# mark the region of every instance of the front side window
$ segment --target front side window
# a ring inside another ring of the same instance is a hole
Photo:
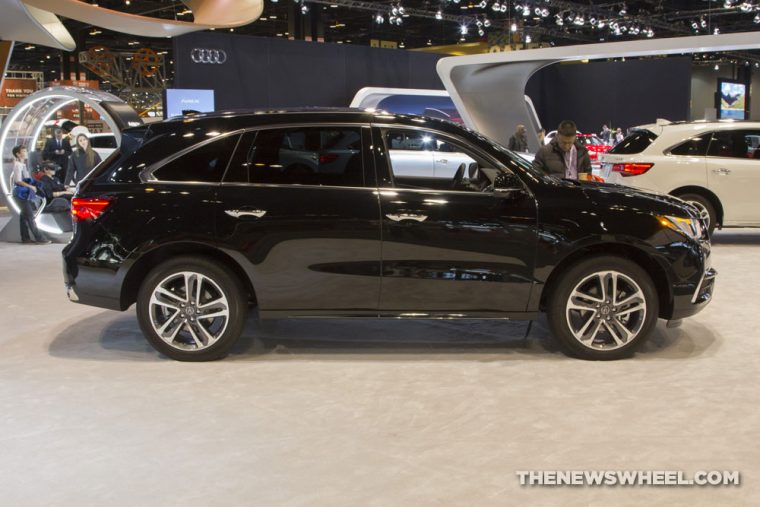
[[[701,135],[690,139],[671,149],[670,154],[674,155],[689,156],[705,156],[711,137],[711,133],[705,133]]]
[[[398,130],[386,130],[383,135],[389,157],[391,171],[395,187],[406,188],[465,191],[483,191],[491,184],[496,174],[501,171],[484,157],[462,143],[436,133],[426,131],[397,129]],[[392,146],[398,146],[397,141],[408,139],[416,140],[427,149],[397,149]]]
[[[221,181],[229,160],[240,136],[236,135],[229,135],[192,149],[188,152],[163,165],[152,174],[158,181],[221,183]]]
[[[304,127],[260,130],[245,134],[230,165],[225,182],[272,184],[315,185],[338,186],[364,186],[364,176],[362,154],[361,127],[324,127]]]
[[[713,157],[752,159],[756,159],[760,158],[760,154],[757,149],[760,138],[760,131],[750,130],[735,130],[733,131],[722,131],[713,133],[709,146],[708,152],[708,156]]]

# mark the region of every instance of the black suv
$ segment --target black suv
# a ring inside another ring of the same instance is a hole
[[[261,318],[307,317],[478,318],[533,319],[546,311],[552,332],[572,355],[590,359],[615,359],[631,354],[650,334],[658,318],[676,320],[695,314],[710,301],[715,273],[710,267],[709,237],[694,208],[675,198],[607,184],[556,179],[536,171],[520,157],[476,133],[444,120],[355,110],[310,110],[269,113],[219,113],[186,117],[123,131],[122,146],[81,182],[72,205],[76,233],[63,252],[65,281],[71,301],[122,311],[135,303],[142,331],[157,350],[174,359],[196,361],[223,358],[241,334],[250,307],[256,304]],[[423,145],[404,149],[389,142],[410,135],[421,136]],[[447,159],[459,165],[446,174]]]

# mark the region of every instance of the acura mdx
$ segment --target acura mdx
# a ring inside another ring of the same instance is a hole
[[[487,318],[532,320],[545,311],[552,333],[570,354],[587,359],[615,359],[630,355],[649,337],[658,318],[676,321],[699,312],[711,299],[716,272],[710,266],[710,244],[704,222],[695,208],[676,198],[609,184],[558,179],[535,170],[521,157],[477,133],[442,119],[354,110],[305,110],[270,113],[220,113],[190,116],[124,130],[120,147],[81,182],[71,207],[76,231],[63,252],[65,282],[71,301],[121,311],[134,304],[143,334],[158,351],[176,360],[201,361],[224,357],[242,333],[250,308],[257,307],[259,318],[342,317],[462,319]],[[398,142],[410,138],[435,147],[439,153],[454,153],[463,161],[452,174],[438,172],[415,143]]]

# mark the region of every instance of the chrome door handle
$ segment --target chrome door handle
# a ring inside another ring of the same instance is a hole
[[[718,169],[713,169],[713,171],[715,174],[722,175],[729,175],[731,172],[731,170],[726,168],[720,168]]]
[[[386,214],[386,217],[394,221],[399,222],[405,220],[412,220],[418,222],[422,222],[426,220],[428,216],[420,214],[406,213],[400,213],[398,214]]]
[[[239,218],[243,216],[253,216],[257,218],[263,217],[267,212],[266,210],[261,210],[257,209],[253,210],[247,210],[233,209],[231,210],[225,210],[226,214],[235,218]]]
[[[446,159],[440,159],[442,160],[438,160],[435,162],[440,163],[446,163],[449,161]]]

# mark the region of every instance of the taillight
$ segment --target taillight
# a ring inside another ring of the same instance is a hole
[[[334,162],[338,159],[338,155],[333,153],[323,153],[325,154],[320,154],[319,159],[319,163],[322,164],[326,164]]]
[[[598,153],[593,151],[590,151],[589,154],[590,160],[595,161],[599,160],[598,159]]]
[[[612,171],[621,173],[621,175],[625,177],[630,176],[634,176],[644,174],[649,170],[655,165],[652,163],[624,163],[620,164],[613,164]]]
[[[74,197],[71,202],[71,213],[75,222],[79,222],[98,218],[112,202],[112,198],[80,198]]]

